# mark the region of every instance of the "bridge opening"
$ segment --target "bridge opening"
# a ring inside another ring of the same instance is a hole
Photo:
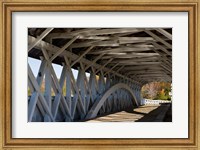
[[[167,103],[167,101],[171,102],[172,100],[172,85],[171,87],[172,83],[170,82],[153,82],[146,84],[142,87],[141,92],[143,99],[145,99],[145,100],[150,102],[151,101],[156,103],[156,100],[158,100],[158,102],[162,100],[162,101],[166,101]]]
[[[136,109],[144,104],[143,95],[145,94],[143,86],[148,83],[165,81],[164,82],[172,83],[172,28],[29,28],[28,33],[28,122],[56,122],[63,121],[68,122],[89,120],[107,114],[111,114],[115,112],[126,111]]]

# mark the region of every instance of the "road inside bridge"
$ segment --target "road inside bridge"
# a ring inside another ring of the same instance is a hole
[[[171,110],[170,104],[164,104],[160,105],[145,105],[138,108],[136,108],[132,111],[126,112],[128,111],[123,111],[111,114],[104,116],[99,117],[92,120],[86,121],[89,122],[171,122],[172,120],[171,113],[172,115]]]

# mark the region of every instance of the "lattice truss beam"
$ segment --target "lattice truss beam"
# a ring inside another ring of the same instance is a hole
[[[134,107],[139,105],[141,100],[140,91],[143,84],[153,81],[171,81],[172,55],[172,38],[171,29],[135,29],[130,28],[112,29],[99,29],[94,28],[80,29],[56,29],[50,28],[44,29],[30,28],[28,38],[28,56],[41,60],[41,65],[36,78],[34,76],[30,66],[28,64],[28,82],[31,93],[28,104],[28,121],[72,121],[90,119],[103,114],[127,109],[129,107]],[[61,77],[57,77],[54,69],[52,63],[60,64],[62,67]],[[76,81],[71,68],[78,69],[78,76]],[[45,89],[44,93],[40,90],[43,82],[45,83]],[[89,79],[86,75],[86,71],[90,74]],[[63,92],[64,88],[67,91]]]

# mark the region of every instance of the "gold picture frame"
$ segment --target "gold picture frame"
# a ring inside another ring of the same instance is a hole
[[[125,0],[121,1],[110,0],[108,1],[104,0],[100,1],[84,0],[77,0],[73,1],[67,0],[43,0],[45,1],[37,0],[2,0],[0,4],[1,11],[0,15],[1,19],[0,26],[0,33],[2,33],[0,37],[0,79],[1,88],[0,93],[0,117],[1,121],[0,128],[0,137],[1,149],[47,149],[45,148],[54,149],[92,149],[96,148],[103,149],[143,149],[141,150],[152,149],[185,149],[189,150],[200,149],[199,143],[200,143],[200,122],[199,84],[200,59],[199,54],[200,48],[198,43],[200,43],[200,25],[199,21],[200,13],[200,0],[184,0],[180,1],[176,0],[143,0],[139,1],[135,0]],[[188,12],[189,20],[189,107],[189,138],[185,139],[135,139],[30,139],[22,139],[24,138],[16,139],[12,138],[11,134],[12,128],[12,117],[11,113],[12,95],[12,84],[11,80],[12,76],[11,71],[12,65],[11,58],[12,54],[11,52],[12,44],[11,46],[12,21],[11,23],[12,16],[12,12],[17,12],[30,11],[34,12],[43,11],[49,11],[53,12],[64,11],[135,11],[141,12],[145,11],[156,12],[160,11],[165,12]]]

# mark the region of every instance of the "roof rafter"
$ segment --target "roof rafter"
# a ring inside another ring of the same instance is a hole
[[[105,76],[113,77],[114,76],[118,76],[133,82],[138,81],[141,83],[145,83],[151,80],[162,80],[171,81],[172,77],[172,29],[168,28],[65,28],[51,28],[41,29],[37,28],[33,30],[29,28],[29,45],[28,52],[29,56],[38,59],[42,56],[41,49],[44,48],[48,51],[50,58],[50,62],[61,64],[65,63],[64,56],[69,58],[70,67],[76,69],[82,66],[88,72],[92,71],[97,74],[100,71]]]

